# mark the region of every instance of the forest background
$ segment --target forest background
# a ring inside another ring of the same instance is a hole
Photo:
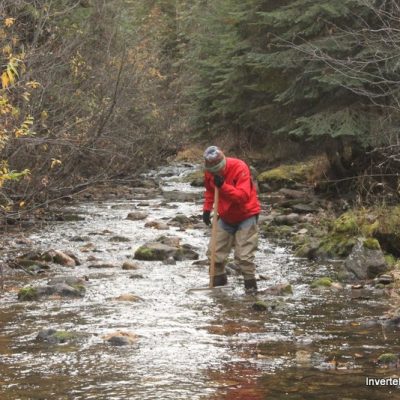
[[[0,0],[0,163],[0,213],[9,220],[23,212],[28,213],[52,200],[75,193],[90,185],[134,176],[167,160],[181,150],[196,144],[223,144],[226,149],[266,168],[316,155],[323,155],[327,161],[323,179],[329,182],[323,189],[338,193],[351,192],[353,201],[374,202],[377,195],[387,203],[398,202],[400,149],[399,136],[400,84],[400,6],[395,0],[217,0]]]

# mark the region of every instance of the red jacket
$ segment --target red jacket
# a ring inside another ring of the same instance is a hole
[[[219,190],[219,199],[218,214],[225,222],[233,224],[238,223],[252,216],[259,214],[261,209],[260,204],[257,197],[257,193],[255,185],[252,180],[250,169],[244,161],[234,158],[226,158],[226,165],[221,174],[224,178],[224,182],[222,186]],[[214,199],[214,175],[207,171],[205,173],[205,194],[203,210],[208,211],[212,210]]]

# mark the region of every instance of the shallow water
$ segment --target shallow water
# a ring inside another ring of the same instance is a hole
[[[57,275],[87,276],[89,280],[85,297],[77,300],[53,299],[36,302],[18,302],[16,291],[7,291],[1,296],[0,315],[1,328],[0,337],[0,398],[5,400],[26,399],[83,399],[192,400],[241,399],[245,400],[276,399],[400,399],[400,390],[395,387],[373,387],[364,385],[366,377],[387,377],[400,375],[396,368],[381,369],[376,362],[378,355],[387,352],[399,353],[398,333],[376,324],[364,325],[364,319],[377,320],[388,309],[386,296],[353,299],[350,289],[315,291],[308,286],[316,277],[330,275],[334,264],[313,263],[295,258],[285,246],[273,244],[262,238],[257,256],[258,273],[268,278],[258,283],[260,289],[287,282],[293,286],[293,296],[258,295],[271,306],[267,312],[253,311],[251,307],[257,298],[244,294],[242,279],[236,275],[228,278],[233,288],[190,292],[191,288],[206,287],[208,283],[207,269],[187,260],[168,266],[160,262],[138,262],[142,265],[138,271],[124,271],[120,267],[141,244],[162,235],[173,235],[196,247],[201,259],[205,258],[209,229],[181,229],[172,227],[166,232],[143,227],[146,221],[156,219],[168,221],[179,212],[189,216],[201,214],[201,203],[194,202],[162,204],[162,196],[147,200],[150,206],[137,206],[143,198],[82,204],[70,209],[85,216],[85,221],[53,223],[29,235],[37,248],[71,250],[84,262],[76,268],[57,267]],[[48,328],[70,331],[82,335],[78,342],[70,344],[46,345],[35,340],[39,331]],[[170,176],[163,170],[149,175],[161,178],[165,190],[202,191],[175,180],[192,170],[189,166],[169,167]],[[139,337],[136,345],[118,347],[109,345],[102,337],[117,330],[133,332]],[[98,270],[89,268],[89,255],[94,255],[102,261],[119,265],[114,268]],[[151,214],[145,221],[128,221],[125,216],[136,207]],[[136,303],[115,301],[116,296],[132,292],[144,300]],[[84,252],[81,247],[88,243],[71,241],[77,235],[88,238],[95,247],[94,251]],[[120,243],[109,241],[115,235],[127,237],[129,242]],[[34,285],[47,282],[49,275],[33,280]],[[133,274],[142,274],[144,279],[130,279]]]

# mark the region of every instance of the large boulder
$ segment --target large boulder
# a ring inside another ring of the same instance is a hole
[[[346,259],[344,265],[345,269],[349,273],[348,278],[352,278],[364,280],[368,279],[372,279],[388,270],[388,266],[386,262],[378,241],[374,239],[359,239]]]
[[[256,177],[261,191],[263,187],[268,187],[273,190],[277,190],[281,188],[295,188],[300,184],[308,183],[318,172],[317,170],[318,160],[312,159],[305,162],[294,164],[280,166],[263,172]]]

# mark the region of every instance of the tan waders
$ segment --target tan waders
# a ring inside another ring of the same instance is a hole
[[[233,247],[234,249],[234,256],[236,264],[238,265],[244,278],[245,284],[245,289],[256,291],[257,287],[255,276],[255,271],[256,267],[254,262],[255,254],[258,244],[258,229],[256,217],[252,217],[235,226],[229,225],[220,220],[218,222],[216,241],[215,266],[214,286],[221,286],[227,284],[227,276],[225,270],[226,261]],[[208,250],[208,255],[210,255],[210,250],[211,241]]]

